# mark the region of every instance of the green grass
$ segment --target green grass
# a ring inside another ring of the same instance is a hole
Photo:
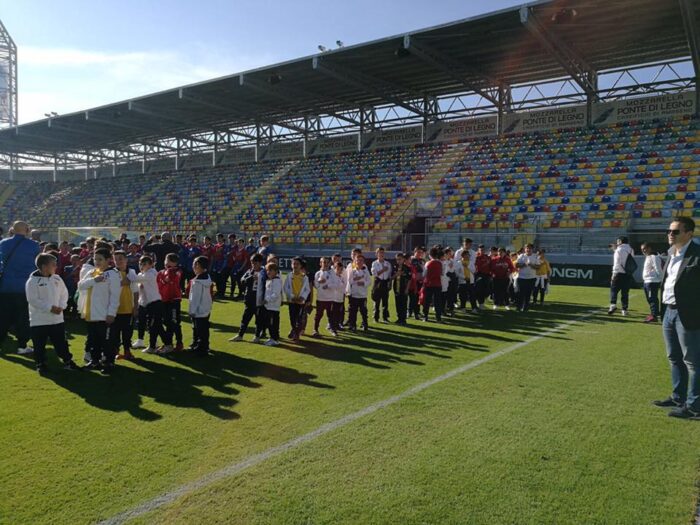
[[[232,477],[185,496],[132,522],[139,523],[310,523],[628,524],[691,524],[697,500],[700,423],[670,419],[649,401],[669,394],[670,380],[659,327],[643,325],[643,296],[637,293],[630,318],[609,318],[601,311],[589,318],[450,379]],[[204,361],[189,355],[145,356],[134,364],[121,364],[112,377],[59,370],[52,354],[53,372],[46,378],[37,377],[30,359],[16,355],[8,342],[0,355],[0,488],[0,523],[91,523],[114,515],[211,472],[282,443],[469,362],[529,338],[605,303],[606,290],[555,287],[547,305],[527,314],[488,311],[478,316],[462,314],[443,325],[414,323],[406,329],[381,324],[368,333],[283,344],[279,349],[226,341],[241,317],[242,304],[225,302],[215,304],[212,343],[217,355]],[[82,355],[82,326],[71,325],[73,354]],[[289,330],[284,309],[282,335]]]

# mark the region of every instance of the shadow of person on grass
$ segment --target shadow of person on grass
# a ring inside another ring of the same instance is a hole
[[[188,352],[172,354],[167,355],[167,360],[171,359],[198,372],[203,375],[222,379],[229,378],[233,382],[243,386],[256,387],[262,386],[249,379],[260,377],[288,384],[297,384],[324,389],[334,389],[334,386],[317,381],[317,376],[309,373],[302,372],[296,369],[254,359],[243,357],[227,352],[218,351],[208,358],[202,359]]]
[[[104,376],[97,372],[84,370],[78,371],[64,370],[51,351],[49,369],[45,377],[59,386],[76,394],[90,405],[100,409],[117,412],[126,412],[139,419],[146,421],[155,421],[163,416],[142,406],[142,397],[152,398],[155,402],[181,408],[189,408],[200,409],[220,419],[238,419],[241,415],[229,409],[238,402],[231,397],[205,395],[196,385],[222,389],[222,385],[216,385],[217,380],[181,367],[175,367],[141,359],[128,365],[117,365],[111,376]],[[0,358],[33,370],[35,365],[32,359],[12,354],[1,354]],[[228,389],[229,396],[240,393],[235,389]]]

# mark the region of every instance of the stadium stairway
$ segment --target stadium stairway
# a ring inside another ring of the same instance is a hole
[[[13,193],[15,189],[15,186],[11,184],[7,184],[9,185],[2,185],[4,186],[2,190],[2,192],[0,192],[0,206],[3,206],[8,199]]]
[[[392,208],[377,227],[378,233],[372,238],[372,246],[376,247],[381,246],[388,248],[397,248],[397,240],[419,213],[424,213],[435,208],[435,216],[440,216],[440,181],[450,170],[453,166],[463,158],[465,150],[465,144],[455,144],[449,146],[430,168],[426,175],[414,189],[405,201],[406,205]]]

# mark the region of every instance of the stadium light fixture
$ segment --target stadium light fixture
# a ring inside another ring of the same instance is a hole
[[[52,116],[57,117],[58,115],[58,113],[57,112],[53,112],[52,110],[51,115]]]
[[[336,43],[337,47],[340,48],[341,48],[345,46],[343,42],[341,40],[337,40]]]
[[[48,118],[51,118],[52,115],[49,113],[44,113],[44,116]]]
[[[318,46],[319,51],[323,53],[324,52],[329,51],[327,50],[329,49],[322,45],[318,45],[317,48]]]

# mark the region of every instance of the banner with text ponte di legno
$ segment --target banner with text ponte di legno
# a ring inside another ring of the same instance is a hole
[[[425,142],[433,143],[436,142],[451,142],[466,139],[490,136],[495,136],[498,130],[497,123],[497,116],[486,116],[467,119],[452,120],[433,123],[428,126]]]
[[[585,105],[577,105],[549,109],[528,111],[506,114],[504,118],[503,134],[518,133],[523,133],[539,131],[546,131],[555,129],[574,128],[586,127],[586,115],[587,109]]]
[[[695,104],[696,96],[695,91],[687,91],[678,93],[628,99],[604,103],[593,104],[592,120],[593,126],[601,126],[636,120],[646,120],[658,118],[667,118],[693,114],[696,110]]]

